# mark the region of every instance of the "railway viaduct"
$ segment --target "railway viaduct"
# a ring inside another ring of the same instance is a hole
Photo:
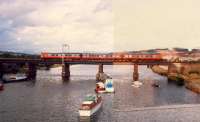
[[[5,63],[6,63],[27,64],[28,68],[27,76],[29,80],[37,78],[36,77],[37,67],[38,64],[44,64],[48,65],[57,64],[63,64],[62,66],[62,76],[63,80],[69,80],[70,78],[70,65],[80,64],[99,65],[98,72],[99,73],[103,73],[103,66],[106,65],[131,65],[133,68],[133,81],[137,81],[139,79],[138,66],[139,65],[146,65],[149,67],[155,65],[166,65],[168,66],[168,70],[170,70],[172,65],[170,64],[177,63],[198,63],[200,62],[195,62],[189,61],[191,62],[185,61],[180,61],[172,62],[162,59],[157,60],[151,59],[146,60],[144,59],[136,59],[132,60],[124,59],[117,59],[113,60],[104,58],[104,59],[97,60],[91,59],[76,59],[76,60],[69,58],[65,58],[63,63],[61,59],[54,60],[42,59],[34,59],[16,58],[0,58],[0,77],[1,79],[4,73],[2,69],[2,65]]]

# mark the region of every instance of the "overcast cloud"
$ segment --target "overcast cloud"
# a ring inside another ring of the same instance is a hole
[[[111,0],[55,0],[5,0],[1,0],[0,5],[0,45],[0,50],[8,50],[28,52],[52,51],[60,51],[63,43],[69,44],[71,51],[113,51],[113,42],[112,5]]]

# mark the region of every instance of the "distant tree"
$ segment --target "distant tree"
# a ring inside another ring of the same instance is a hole
[[[8,53],[5,53],[1,55],[3,59],[4,58],[12,58],[14,56]]]

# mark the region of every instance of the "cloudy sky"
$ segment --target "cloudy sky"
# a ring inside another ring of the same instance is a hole
[[[70,44],[70,51],[113,51],[134,50],[154,48],[177,47],[195,48],[200,47],[198,43],[200,39],[200,1],[198,0],[112,0],[36,0],[0,0],[0,50],[5,50],[23,52],[34,52],[38,53],[44,51],[56,52],[61,51],[61,44]]]

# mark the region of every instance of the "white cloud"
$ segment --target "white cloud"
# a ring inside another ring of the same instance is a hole
[[[9,2],[0,3],[0,20],[7,22],[8,20],[12,21],[10,28],[13,30],[6,33],[11,33],[13,45],[8,42],[10,41],[4,42],[4,48],[0,44],[0,49],[5,49],[7,43],[8,49],[14,47],[19,49],[30,50],[35,52],[46,51],[61,51],[61,43],[68,43],[71,47],[72,51],[109,51],[113,49],[113,36],[112,15],[112,11],[111,0],[87,0],[87,2],[84,0],[60,0],[56,1],[52,0],[48,0],[42,1],[38,0],[34,1],[20,0],[14,0],[11,5]],[[101,5],[104,3],[105,1],[105,5]],[[28,44],[25,47],[24,44]]]

